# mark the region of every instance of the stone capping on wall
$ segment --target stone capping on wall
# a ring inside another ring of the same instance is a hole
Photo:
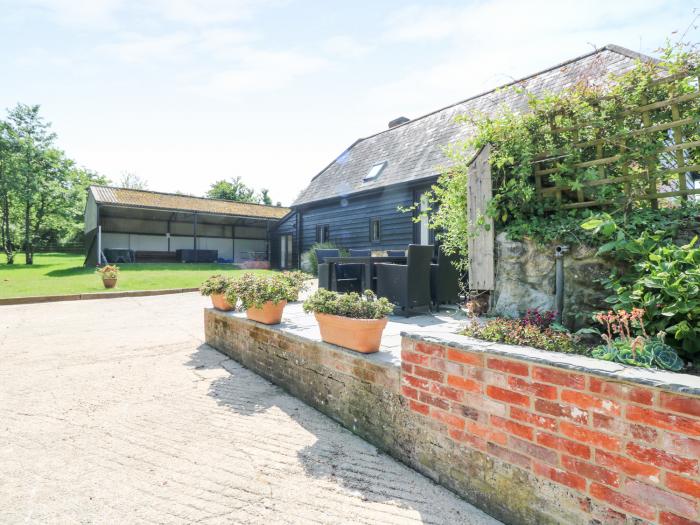
[[[175,294],[194,292],[200,289],[196,287],[190,288],[182,288],[151,290],[118,291],[108,292],[94,292],[78,294],[51,295],[45,296],[33,296],[6,298],[0,298],[0,306],[5,305],[17,305],[56,302],[85,300],[106,299],[112,299],[130,297],[138,297]]]
[[[401,336],[405,338],[437,345],[449,346],[470,352],[481,352],[498,355],[564,369],[577,371],[613,380],[639,384],[677,393],[700,396],[700,376],[624,365],[574,354],[546,351],[528,347],[494,343],[456,334],[446,334],[439,337],[422,335],[409,332],[401,332]]]

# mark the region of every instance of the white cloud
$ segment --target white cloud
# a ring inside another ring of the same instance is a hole
[[[239,48],[234,52],[240,59],[237,65],[226,70],[213,74],[206,80],[195,85],[192,89],[201,94],[218,97],[228,97],[234,94],[278,90],[286,86],[298,77],[317,72],[327,66],[328,62],[322,58],[296,51],[275,51],[259,50],[251,48]]]
[[[157,61],[176,61],[184,59],[188,51],[188,45],[192,43],[194,37],[186,32],[177,32],[160,36],[148,36],[136,34],[125,34],[116,42],[100,46],[97,51],[110,55],[124,62],[135,64]]]
[[[356,59],[365,56],[372,51],[373,46],[361,43],[358,39],[345,35],[339,35],[328,39],[323,43],[323,48],[328,54],[341,59]]]

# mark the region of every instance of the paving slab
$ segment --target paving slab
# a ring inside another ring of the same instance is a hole
[[[493,525],[499,523],[453,494],[384,454],[326,417],[204,344],[202,310],[209,302],[193,293],[163,296],[5,306],[0,309],[0,523],[414,523]]]

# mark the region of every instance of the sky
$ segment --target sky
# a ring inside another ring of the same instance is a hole
[[[238,176],[255,189],[268,188],[274,201],[290,204],[311,179],[358,138],[386,129],[388,121],[400,116],[413,118],[611,43],[644,53],[653,53],[668,38],[677,39],[691,23],[700,0],[573,0],[520,0],[407,2],[403,1],[219,0],[0,0],[0,111],[21,103],[38,104],[58,135],[58,146],[79,163],[116,181],[129,172],[145,180],[151,190],[202,195],[217,180]],[[698,30],[691,30],[685,39],[697,39]]]

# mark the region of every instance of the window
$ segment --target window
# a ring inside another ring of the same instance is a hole
[[[370,242],[379,242],[381,239],[381,235],[380,218],[371,218],[370,221]]]
[[[316,225],[316,242],[330,242],[330,228],[327,224],[325,225]]]
[[[372,180],[378,177],[379,175],[387,165],[386,161],[380,163],[373,166],[372,167],[362,181],[367,181]]]

